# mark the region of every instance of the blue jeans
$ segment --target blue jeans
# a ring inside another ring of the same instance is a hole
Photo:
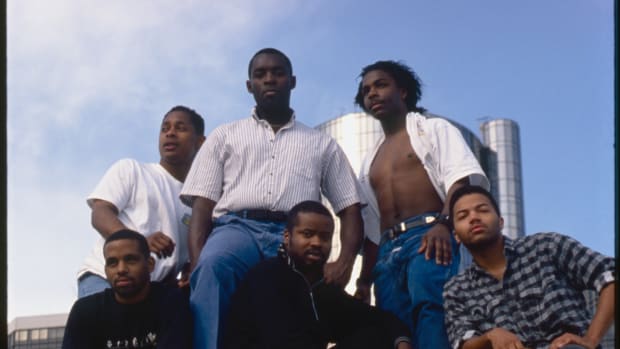
[[[107,288],[110,288],[111,286],[106,279],[98,275],[88,272],[87,272],[78,279],[78,298],[82,298],[95,293],[101,292]]]
[[[410,229],[392,240],[382,241],[379,247],[377,261],[373,271],[376,303],[379,308],[392,312],[408,325],[412,332],[413,348],[419,349],[432,348],[436,349],[450,348],[445,327],[442,292],[444,284],[454,275],[458,272],[459,256],[457,243],[452,236],[452,263],[447,266],[437,264],[434,258],[426,261],[424,253],[418,253],[422,238],[433,225],[424,225]]]
[[[222,336],[231,296],[248,270],[263,259],[276,256],[278,246],[282,242],[285,223],[268,222],[245,219],[228,214],[220,217],[215,220],[213,229],[202,250],[196,267],[190,276],[190,285],[191,289],[190,302],[194,319],[194,349],[217,349]]]

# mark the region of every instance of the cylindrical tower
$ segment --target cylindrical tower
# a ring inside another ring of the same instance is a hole
[[[481,123],[480,127],[484,145],[489,149],[487,168],[489,178],[491,182],[491,190],[499,205],[504,221],[504,235],[514,238],[523,236],[525,232],[522,180],[522,174],[519,127],[517,123],[508,119],[495,119]]]

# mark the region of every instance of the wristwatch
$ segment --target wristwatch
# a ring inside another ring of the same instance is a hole
[[[453,229],[452,223],[449,216],[444,214],[441,214],[437,217],[436,224],[440,224],[445,225],[451,232]]]

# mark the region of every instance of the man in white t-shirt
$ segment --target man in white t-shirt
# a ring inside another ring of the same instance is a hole
[[[91,222],[101,237],[85,260],[78,273],[78,298],[102,291],[110,286],[106,279],[104,268],[103,247],[104,240],[114,232],[125,229],[138,231],[147,238],[149,249],[156,258],[156,263],[150,278],[155,281],[172,281],[188,261],[187,235],[191,209],[181,203],[179,194],[194,157],[204,140],[204,119],[192,109],[182,106],[175,106],[164,116],[159,135],[159,150],[161,158],[159,163],[141,163],[132,159],[124,159],[117,162],[109,169],[86,201],[92,209]]]

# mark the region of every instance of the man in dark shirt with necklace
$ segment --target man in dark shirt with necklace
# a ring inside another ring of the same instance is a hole
[[[336,349],[356,348],[411,349],[409,329],[395,315],[370,306],[350,296],[338,286],[324,282],[324,266],[330,253],[334,224],[331,214],[321,203],[314,201],[305,201],[296,205],[290,210],[284,235],[284,247],[277,257],[265,260],[249,271],[231,301],[231,309],[225,339],[224,349],[280,348],[325,349],[329,342],[336,343]]]

